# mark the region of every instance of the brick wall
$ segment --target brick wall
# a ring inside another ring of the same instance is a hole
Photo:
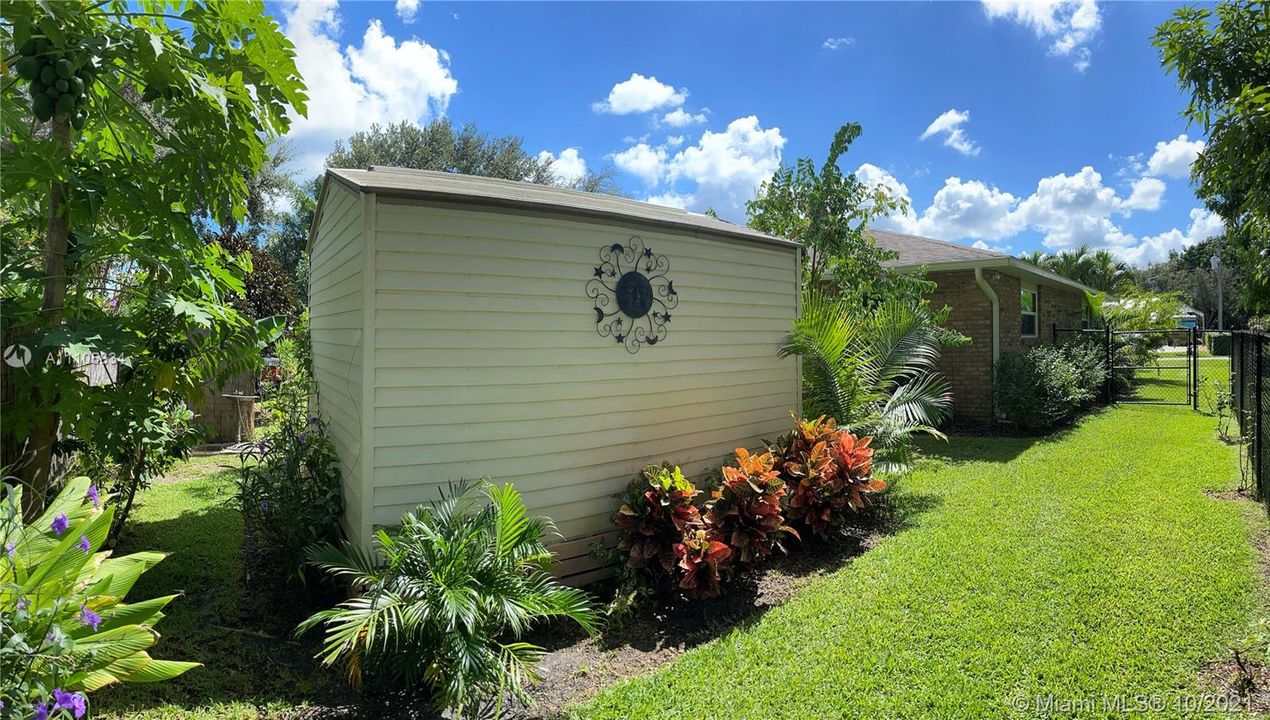
[[[971,338],[969,346],[943,349],[938,368],[951,382],[954,399],[954,418],[985,422],[992,421],[992,330],[991,303],[975,279],[973,270],[928,273],[927,278],[937,284],[937,289],[929,296],[933,307],[951,307],[948,326]],[[1000,312],[1000,349],[1002,353],[1021,350],[1052,341],[1052,330],[1055,324],[1060,328],[1079,328],[1084,304],[1083,296],[1078,292],[1043,286],[1038,287],[1038,337],[1022,338],[1020,303],[1022,284],[1019,278],[993,270],[984,270],[982,275],[998,296]]]

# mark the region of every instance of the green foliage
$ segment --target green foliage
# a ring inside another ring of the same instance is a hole
[[[868,224],[895,211],[907,211],[907,202],[890,194],[883,186],[868,187],[852,173],[843,173],[838,163],[861,132],[860,124],[845,124],[836,132],[825,161],[818,172],[811,158],[799,158],[793,166],[783,166],[761,186],[755,199],[747,202],[748,224],[754,229],[797,242],[804,246],[804,285],[811,288],[829,284],[837,294],[864,301],[901,294],[915,299],[932,286],[914,275],[904,275],[882,267],[881,262],[899,257],[896,253],[879,250],[868,233]]]
[[[962,343],[961,338],[937,325],[940,316],[923,303],[891,297],[868,312],[850,302],[812,291],[803,299],[802,314],[778,349],[781,356],[799,355],[803,364],[804,414],[809,417],[829,416],[858,436],[871,436],[881,471],[904,470],[914,458],[913,436],[922,433],[943,437],[936,427],[947,415],[952,402],[949,383],[934,370],[941,345]]]
[[[514,486],[482,482],[457,486],[448,497],[403,515],[400,529],[376,531],[376,551],[370,555],[349,544],[341,551],[329,545],[314,550],[311,561],[335,577],[350,582],[358,594],[333,609],[317,613],[301,624],[300,631],[325,625],[324,665],[342,664],[353,684],[360,686],[364,678],[387,687],[425,693],[437,710],[449,708],[459,717],[476,717],[493,705],[501,706],[504,694],[527,701],[524,686],[543,650],[519,639],[532,627],[551,618],[570,618],[590,633],[597,630],[597,613],[585,592],[558,584],[547,572],[552,558],[543,541],[555,530],[549,519],[530,516]]]
[[[292,582],[303,582],[307,549],[313,545],[337,543],[343,538],[341,526],[343,507],[340,467],[334,446],[327,436],[328,423],[318,415],[309,415],[310,399],[306,375],[283,381],[274,399],[279,418],[266,438],[243,453],[235,501],[243,516],[244,534],[244,565],[249,581],[268,587],[281,588]]]
[[[1228,238],[1249,274],[1243,300],[1253,314],[1270,310],[1270,7],[1266,3],[1239,0],[1219,3],[1213,7],[1183,7],[1174,12],[1173,17],[1159,26],[1153,39],[1166,72],[1176,76],[1180,88],[1191,96],[1183,115],[1190,123],[1199,125],[1206,136],[1206,145],[1191,168],[1197,195],[1226,222]]]
[[[1127,264],[1117,259],[1106,249],[1093,250],[1087,245],[1083,244],[1074,250],[1065,250],[1053,255],[1037,251],[1021,254],[1020,258],[1046,270],[1104,292],[1116,292],[1127,288],[1132,283],[1133,273]]]
[[[1185,304],[1204,313],[1206,326],[1211,329],[1216,328],[1218,317],[1218,274],[1222,283],[1223,328],[1245,328],[1250,319],[1250,310],[1246,304],[1248,293],[1247,269],[1242,264],[1238,252],[1224,236],[1202,240],[1180,251],[1172,251],[1167,261],[1149,265],[1134,272],[1134,282],[1145,291],[1160,294],[1177,294]],[[1221,259],[1221,266],[1215,271],[1211,269],[1210,260],[1215,254]]]
[[[1075,343],[1064,346],[1040,346],[1024,352],[1004,352],[994,370],[993,387],[994,406],[998,416],[1018,429],[1027,432],[1047,430],[1072,417],[1076,411],[1094,401],[1103,387],[1106,378],[1103,350],[1093,343]]]
[[[162,476],[178,462],[188,459],[192,448],[202,441],[203,435],[196,425],[194,414],[185,403],[170,399],[165,405],[157,405],[144,409],[145,414],[136,426],[124,425],[125,434],[95,445],[84,444],[73,440],[64,444],[69,449],[78,450],[75,456],[76,474],[103,478],[103,484],[117,499],[114,518],[107,541],[110,547],[117,541],[131,515],[137,493],[149,487],[154,479]]]
[[[100,493],[87,477],[71,479],[38,519],[27,525],[22,519],[21,486],[4,485],[0,514],[4,551],[0,558],[0,678],[0,698],[7,713],[17,712],[24,717],[36,707],[57,705],[62,712],[85,704],[82,694],[78,701],[58,694],[63,692],[88,693],[118,682],[160,682],[176,676],[200,664],[152,659],[147,651],[159,638],[153,627],[163,616],[162,609],[176,596],[172,595],[129,604],[122,601],[142,573],[166,557],[161,553],[143,552],[112,559],[110,552],[98,552],[106,539],[115,511],[110,494]]]
[[[700,510],[695,503],[702,492],[685,477],[679,467],[664,462],[660,465],[648,465],[628,486],[622,496],[622,503],[613,520],[620,530],[618,556],[625,555],[623,584],[648,589],[664,597],[670,595],[682,580],[676,548],[686,534],[703,526]]]
[[[74,74],[90,70],[74,119],[57,113],[46,123],[28,99],[31,81],[7,82],[0,91],[0,119],[3,123],[3,256],[1,310],[5,343],[21,342],[35,353],[31,364],[9,375],[16,389],[2,419],[5,441],[22,454],[16,471],[27,487],[31,515],[45,502],[58,438],[72,437],[119,461],[132,450],[116,441],[142,431],[154,408],[198,396],[201,383],[252,368],[278,323],[252,320],[235,310],[229,299],[243,293],[251,261],[201,239],[191,218],[198,213],[214,218],[245,217],[249,177],[265,162],[267,142],[287,131],[290,111],[304,112],[306,97],[295,68],[293,47],[260,3],[217,0],[171,9],[161,2],[5,3],[0,43],[21,49],[33,41],[44,56],[68,59]],[[93,354],[118,358],[122,366],[116,383],[91,386],[75,366]]]

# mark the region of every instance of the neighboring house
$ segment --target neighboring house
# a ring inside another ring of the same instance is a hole
[[[669,460],[700,481],[738,447],[756,448],[789,428],[790,413],[800,408],[800,363],[775,352],[797,314],[800,292],[800,245],[702,215],[611,196],[463,175],[375,167],[368,170],[327,170],[309,239],[312,361],[319,402],[341,461],[348,535],[365,545],[374,525],[398,523],[402,512],[439,497],[449,483],[486,476],[516,485],[532,513],[551,516],[568,541],[557,546],[556,572],[578,583],[594,576],[600,562],[589,554],[591,542],[612,536],[616,496],[646,465]]]
[[[938,287],[928,296],[933,307],[951,307],[947,326],[971,338],[970,345],[943,349],[938,369],[951,381],[954,398],[954,418],[988,423],[993,419],[992,382],[994,364],[1002,353],[1053,342],[1055,329],[1080,329],[1085,318],[1085,293],[1095,290],[1008,255],[941,240],[872,229],[877,247],[899,253],[899,258],[884,264],[903,271],[924,272]]]
[[[1183,329],[1205,330],[1205,314],[1202,312],[1188,305],[1182,305],[1180,310],[1174,317],[1178,328]]]

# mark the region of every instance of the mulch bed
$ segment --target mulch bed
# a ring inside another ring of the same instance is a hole
[[[785,602],[814,579],[837,570],[875,544],[881,531],[866,528],[853,530],[850,534],[831,543],[812,541],[750,577],[734,581],[719,598],[644,612],[590,639],[577,628],[559,626],[548,628],[525,639],[549,650],[537,667],[541,678],[530,690],[534,703],[531,707],[516,706],[508,708],[507,717],[523,720],[534,720],[558,717],[568,706],[586,701],[604,687],[625,678],[645,673],[671,662],[690,649],[721,636],[740,625],[757,621],[766,611]]]

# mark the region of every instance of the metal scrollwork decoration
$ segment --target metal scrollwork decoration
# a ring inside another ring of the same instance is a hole
[[[587,295],[593,300],[598,334],[602,337],[611,337],[633,355],[644,345],[654,345],[666,339],[672,311],[678,306],[678,296],[672,281],[668,278],[669,262],[665,256],[654,254],[639,237],[632,237],[626,244],[616,243],[601,248],[599,254],[600,264],[594,268],[594,275],[586,284]]]

